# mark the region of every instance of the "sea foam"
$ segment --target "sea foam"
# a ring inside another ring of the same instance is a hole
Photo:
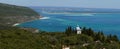
[[[17,23],[13,24],[13,26],[16,26],[20,24],[21,23]]]
[[[41,17],[43,18],[39,18],[42,19],[50,19],[50,17]]]

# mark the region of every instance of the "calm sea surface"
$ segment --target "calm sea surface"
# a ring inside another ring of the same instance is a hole
[[[109,34],[114,34],[112,35],[116,34],[120,39],[120,13],[103,13],[105,14],[101,13],[81,13],[83,14],[79,13],[52,13],[42,12],[38,10],[39,11],[35,10],[40,13],[40,15],[44,17],[43,19],[42,17],[42,19],[29,22],[26,22],[19,25],[21,27],[35,28],[45,31],[52,31],[50,32],[59,31],[64,31],[67,26],[73,26],[75,28],[78,24],[80,27],[84,27],[91,28],[96,31],[103,31],[106,35]]]

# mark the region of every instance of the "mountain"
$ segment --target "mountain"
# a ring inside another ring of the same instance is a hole
[[[32,20],[38,19],[40,16],[39,14],[30,8],[21,6],[12,5],[1,3],[0,4],[0,25],[12,25],[16,23],[20,23]]]
[[[120,9],[116,9],[102,8],[89,8],[75,7],[43,7],[35,6],[31,6],[31,8],[37,9],[38,11],[38,9],[43,11],[52,12],[66,12],[79,13],[120,13]]]

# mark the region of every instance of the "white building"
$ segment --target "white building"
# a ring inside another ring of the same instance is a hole
[[[81,34],[81,27],[80,29],[79,24],[76,28],[77,32],[77,34]]]
[[[65,47],[62,49],[70,49],[70,47]]]
[[[63,45],[62,48],[63,49],[70,49],[70,47],[68,46]]]

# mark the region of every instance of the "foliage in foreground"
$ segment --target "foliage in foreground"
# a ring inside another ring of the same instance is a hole
[[[63,33],[64,32],[42,32],[42,31],[39,33],[32,33],[28,31],[22,29],[14,28],[10,28],[8,29],[0,29],[0,49],[62,49],[61,47],[64,45],[72,47],[70,48],[73,49],[99,49],[103,48],[110,49],[120,49],[120,45],[119,41],[116,36],[110,35],[106,36],[101,32],[95,33],[93,30],[89,29],[83,28],[82,33],[81,35],[76,35],[78,34],[72,33],[71,30],[73,29],[71,28],[70,30],[65,29],[67,30]],[[69,31],[71,32],[69,35],[68,34],[67,36],[68,32]]]

